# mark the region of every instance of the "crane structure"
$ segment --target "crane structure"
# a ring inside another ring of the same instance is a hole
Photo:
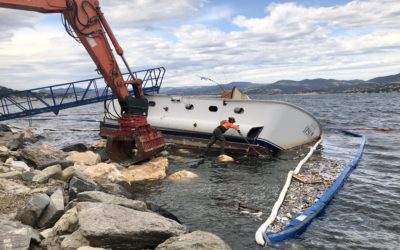
[[[130,68],[123,54],[123,50],[119,44],[101,10],[98,0],[0,0],[0,7],[45,13],[62,13],[65,28],[69,35],[73,37],[83,45],[96,65],[98,70],[102,75],[106,83],[118,100],[121,107],[121,113],[119,119],[120,128],[107,138],[107,154],[111,160],[123,163],[133,163],[147,159],[162,150],[164,146],[164,139],[161,132],[151,127],[147,122],[148,104],[148,100],[145,98],[142,86],[142,80],[135,77]],[[127,68],[130,75],[130,80],[124,80],[123,76],[116,60],[109,42],[107,36],[111,42],[116,52],[122,59]],[[133,97],[129,92],[128,88],[129,84],[133,89]]]

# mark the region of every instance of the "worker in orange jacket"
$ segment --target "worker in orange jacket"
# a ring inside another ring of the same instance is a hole
[[[214,129],[213,134],[209,141],[207,145],[207,148],[205,154],[206,155],[209,151],[212,145],[218,140],[221,142],[220,149],[220,154],[224,154],[225,140],[224,134],[227,130],[231,128],[237,130],[240,134],[239,125],[234,125],[235,121],[235,117],[230,117],[226,120],[221,121],[219,126]]]

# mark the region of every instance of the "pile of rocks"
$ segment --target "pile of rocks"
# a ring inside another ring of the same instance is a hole
[[[28,130],[18,132],[0,124],[0,249],[89,249],[93,247],[111,249],[231,249],[219,237],[210,233],[198,231],[189,233],[186,227],[174,216],[156,205],[133,199],[132,186],[137,182],[165,179],[168,175],[168,158],[160,157],[142,165],[133,165],[126,168],[108,161],[100,146],[105,143],[97,143],[95,147],[88,148],[81,144],[61,149],[39,144],[40,138]],[[172,175],[169,179],[195,178],[196,176],[187,171]]]
[[[345,168],[345,163],[342,161],[324,158],[319,156],[313,156],[302,168],[298,175],[294,175],[284,201],[278,212],[278,214],[274,222],[269,226],[268,231],[275,232],[280,231],[289,224],[291,220],[299,215],[319,200],[322,196],[332,185],[336,179]]]

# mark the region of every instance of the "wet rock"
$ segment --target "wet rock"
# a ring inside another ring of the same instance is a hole
[[[116,249],[152,249],[170,237],[179,235],[186,232],[186,228],[176,222],[153,213],[139,211],[112,204],[82,202],[77,205],[79,226],[83,236],[89,240],[91,246]]]
[[[63,152],[69,152],[73,151],[80,152],[84,152],[88,151],[88,149],[85,144],[81,143],[77,143],[77,144],[67,146],[63,148],[62,149]]]
[[[73,207],[65,212],[61,217],[55,224],[52,229],[54,233],[60,235],[72,233],[78,229],[79,227],[78,222],[77,211],[76,207]]]
[[[107,250],[103,248],[98,248],[87,246],[84,246],[80,247],[76,250]]]
[[[25,148],[21,150],[21,157],[27,162],[35,166],[39,169],[43,169],[51,165],[54,165],[58,162],[60,162],[64,161],[65,155],[65,153],[58,149],[47,145],[42,145],[38,146],[32,146]]]
[[[227,155],[221,154],[223,155],[219,155],[217,158],[217,161],[222,162],[233,162],[234,160],[233,158]]]
[[[78,229],[78,230],[74,232],[70,235],[66,236],[64,240],[63,240],[61,244],[61,248],[64,250],[75,250],[82,246],[86,246],[89,245],[89,241],[82,235],[81,230]]]
[[[102,192],[98,191],[90,191],[86,192],[78,193],[77,200],[80,202],[86,201],[91,202],[97,202],[111,204],[119,205],[125,207],[140,211],[146,211],[147,209],[146,203],[142,201],[135,200],[131,200],[124,197],[120,197]]]
[[[41,183],[45,183],[51,178],[56,179],[60,179],[62,175],[62,170],[60,165],[53,165],[42,170],[39,174],[35,175],[32,179],[33,182]]]
[[[84,165],[76,166],[75,168],[77,172],[80,172],[86,175],[100,183],[113,183],[122,181],[126,181],[125,177],[122,174],[117,168],[117,167],[112,164],[102,163],[98,163],[100,164],[89,166]]]
[[[38,232],[29,226],[21,224],[20,222],[0,219],[0,249],[29,249],[31,240],[40,241],[40,237],[38,240]]]
[[[141,165],[133,165],[126,169],[121,170],[121,172],[126,179],[131,183],[142,181],[152,181],[164,179],[167,175],[168,167],[168,159],[161,157],[157,157],[159,158],[154,159],[149,162],[145,163]]]
[[[157,205],[151,202],[146,202],[147,209],[160,215],[164,217],[175,221],[181,224],[181,223],[177,217],[165,209],[160,206]]]
[[[231,249],[222,239],[215,235],[211,233],[202,231],[194,231],[194,232],[173,237],[167,240],[163,243],[157,246],[156,250],[181,250],[185,249],[206,250],[212,250],[216,249],[221,250],[229,250]]]
[[[30,193],[29,192],[30,190],[31,189],[24,185],[11,180],[3,179],[0,182],[0,190],[2,190],[7,193],[11,195],[24,194]]]
[[[101,191],[109,194],[126,197],[126,198],[130,199],[134,199],[135,198],[134,195],[130,190],[132,189],[130,185],[126,182],[120,182],[117,184],[101,184],[98,189],[98,191]]]
[[[71,152],[71,153],[66,159],[66,160],[74,162],[75,164],[84,165],[95,165],[100,163],[101,161],[101,156],[91,151],[87,151],[85,152]]]
[[[168,177],[169,180],[176,180],[189,179],[196,178],[199,176],[189,171],[185,170],[181,170],[181,171],[176,172],[172,174],[169,176]]]
[[[37,225],[38,220],[48,205],[50,201],[50,198],[45,194],[39,193],[41,194],[35,194],[31,197],[26,205],[22,209],[18,209],[16,217],[16,219],[22,222],[23,224],[28,225],[33,227]]]
[[[76,198],[78,193],[84,192],[87,191],[92,191],[97,190],[98,186],[98,184],[88,177],[82,174],[79,174],[79,173],[72,177],[69,183],[69,199],[72,200]]]
[[[47,228],[53,226],[62,215],[63,215],[64,211],[64,203],[63,190],[59,189],[53,193],[50,197],[50,202],[43,213],[37,225],[42,228],[43,227]]]

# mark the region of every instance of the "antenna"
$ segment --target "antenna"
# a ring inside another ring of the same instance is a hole
[[[202,80],[210,81],[214,83],[220,87],[223,92],[225,91],[225,90],[220,83],[219,83],[211,78],[207,77],[201,76],[198,75],[198,77]]]

